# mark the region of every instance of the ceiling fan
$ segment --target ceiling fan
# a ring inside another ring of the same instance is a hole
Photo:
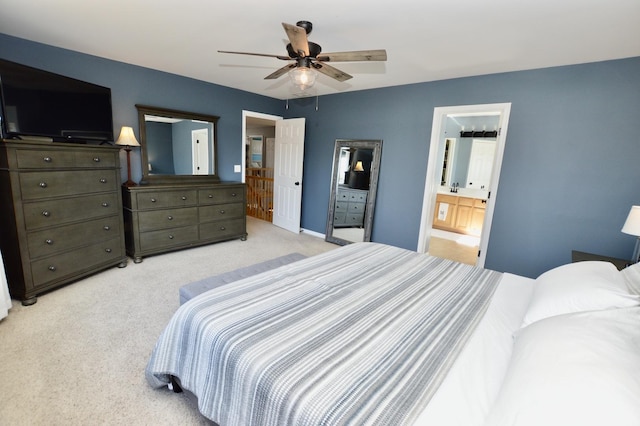
[[[289,56],[281,55],[218,50],[219,53],[224,53],[270,57],[288,61],[293,61],[269,75],[264,79],[276,79],[290,71],[296,70],[291,75],[295,84],[303,90],[312,86],[315,80],[314,69],[338,81],[342,82],[352,78],[352,76],[338,69],[327,64],[327,62],[383,61],[387,61],[387,55],[385,49],[326,53],[322,53],[321,46],[308,40],[306,36],[312,32],[312,23],[307,21],[299,21],[294,25],[282,23],[290,43],[285,47]]]

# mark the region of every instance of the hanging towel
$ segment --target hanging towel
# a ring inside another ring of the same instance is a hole
[[[448,211],[449,204],[447,203],[440,203],[438,211],[438,220],[441,221],[446,221],[446,219]]]

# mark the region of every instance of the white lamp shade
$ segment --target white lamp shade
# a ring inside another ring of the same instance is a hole
[[[135,137],[132,127],[122,126],[120,134],[116,142],[116,145],[131,146],[140,146],[140,145]]]
[[[290,71],[289,75],[294,85],[298,87],[301,90],[306,90],[314,85],[317,73],[315,70],[307,67],[297,67]]]
[[[636,236],[640,236],[640,206],[632,206],[628,216],[622,229],[622,232],[627,234]]]

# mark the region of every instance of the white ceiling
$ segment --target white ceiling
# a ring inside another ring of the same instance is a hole
[[[640,56],[640,0],[388,0],[179,0],[120,0],[98,1],[76,0],[0,0],[0,31],[6,34],[119,61],[165,71],[280,99],[298,97],[286,75],[276,80],[263,80],[266,76],[287,63],[274,58],[220,54],[219,49],[285,55],[287,39],[281,24],[307,20],[315,26],[308,39],[321,45],[324,52],[378,49],[387,49],[388,62],[330,63],[355,77],[341,83],[320,74],[315,86],[302,96],[312,96],[477,75]]]

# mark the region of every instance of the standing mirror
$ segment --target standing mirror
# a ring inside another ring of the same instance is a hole
[[[218,117],[209,115],[141,105],[136,105],[139,119],[142,168],[143,177],[141,184],[150,183],[174,183],[187,180],[191,182],[196,181],[218,181],[217,166],[216,125]]]
[[[340,139],[335,142],[331,189],[326,234],[326,241],[344,245],[355,242],[370,241],[371,235],[379,171],[382,140],[346,140]]]

